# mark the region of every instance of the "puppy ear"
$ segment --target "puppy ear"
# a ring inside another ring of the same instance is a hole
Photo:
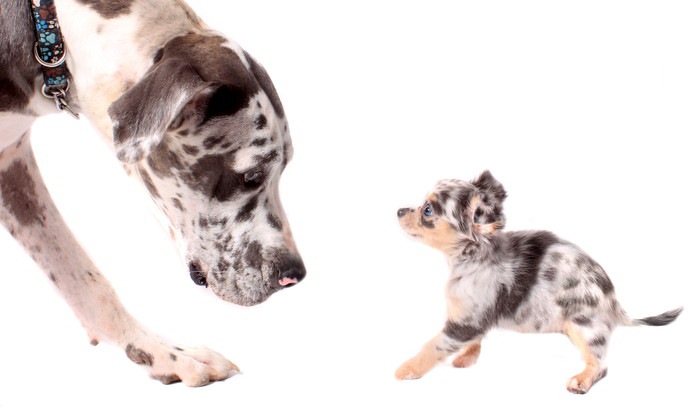
[[[122,162],[132,163],[140,160],[155,146],[161,141],[165,132],[178,114],[204,85],[204,81],[186,61],[171,58],[162,60],[155,64],[139,82],[110,105],[108,112],[113,122],[113,139],[117,156]]]
[[[507,194],[503,186],[500,182],[495,179],[489,170],[485,170],[477,179],[471,183],[476,187],[482,192],[487,195],[493,196],[495,200],[502,203],[506,199]]]

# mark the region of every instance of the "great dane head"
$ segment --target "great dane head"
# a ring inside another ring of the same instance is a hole
[[[252,305],[265,301],[274,291],[295,284],[305,276],[305,269],[297,250],[279,196],[278,186],[281,173],[292,156],[292,146],[282,105],[266,72],[258,63],[236,45],[215,34],[188,34],[171,40],[155,53],[153,64],[144,77],[109,107],[116,155],[134,170],[168,219],[172,235],[185,253],[193,280],[200,285],[208,285],[220,298],[237,304]]]

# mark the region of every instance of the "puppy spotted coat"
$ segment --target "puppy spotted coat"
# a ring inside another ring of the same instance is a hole
[[[634,320],[627,315],[617,300],[613,284],[602,267],[578,247],[546,231],[528,231],[504,232],[503,202],[507,196],[504,187],[486,170],[475,181],[440,180],[423,205],[415,208],[403,208],[398,211],[400,225],[409,234],[446,254],[450,273],[446,289],[448,311],[447,320],[441,332],[424,346],[420,353],[403,364],[396,372],[397,379],[413,379],[421,377],[442,360],[457,352],[452,365],[465,368],[475,363],[480,352],[482,338],[493,328],[502,328],[523,332],[564,333],[581,352],[585,363],[584,370],[569,380],[567,388],[571,393],[587,393],[591,386],[606,375],[605,356],[612,331],[619,325],[667,325],[678,317],[682,309],[672,310],[657,316]]]

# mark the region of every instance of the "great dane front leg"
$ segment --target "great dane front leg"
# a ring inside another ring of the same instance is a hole
[[[29,142],[28,133],[23,138],[0,153],[0,221],[46,273],[72,308],[87,331],[93,344],[103,341],[114,343],[123,349],[131,361],[149,368],[152,376],[166,383],[181,381],[188,385],[197,386],[228,378],[238,371],[237,367],[219,354],[205,348],[192,349],[180,348],[168,344],[144,328],[125,310],[111,286],[75,239],[56,208],[44,184],[36,164]]]

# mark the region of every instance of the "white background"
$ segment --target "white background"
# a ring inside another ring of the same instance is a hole
[[[282,198],[309,273],[298,287],[278,293],[260,307],[244,308],[227,304],[193,283],[141,194],[87,123],[64,115],[45,118],[35,124],[33,143],[47,183],[70,225],[115,287],[127,308],[145,325],[180,345],[208,345],[241,366],[243,375],[196,390],[180,384],[163,387],[111,345],[90,346],[83,329],[49,282],[5,231],[0,232],[0,410],[70,409],[75,410],[183,409],[292,410],[321,409],[575,409],[650,408],[699,409],[696,392],[698,359],[692,336],[697,334],[699,200],[697,150],[700,104],[700,11],[693,1],[498,1],[458,2],[364,1],[254,1],[241,2],[199,1],[192,5],[205,21],[242,45],[267,68],[285,105],[297,154],[282,178]],[[606,268],[627,311],[634,317],[653,315],[683,304],[686,310],[675,324],[661,328],[619,328],[614,335],[608,357],[609,375],[586,396],[573,396],[565,390],[566,380],[584,367],[576,350],[564,336],[493,332],[485,341],[478,365],[466,370],[440,366],[419,381],[395,382],[393,372],[441,328],[444,315],[443,285],[448,272],[442,255],[404,236],[396,222],[396,208],[418,204],[439,178],[472,178],[488,167],[510,192],[506,205],[509,229],[548,229],[581,246]]]

